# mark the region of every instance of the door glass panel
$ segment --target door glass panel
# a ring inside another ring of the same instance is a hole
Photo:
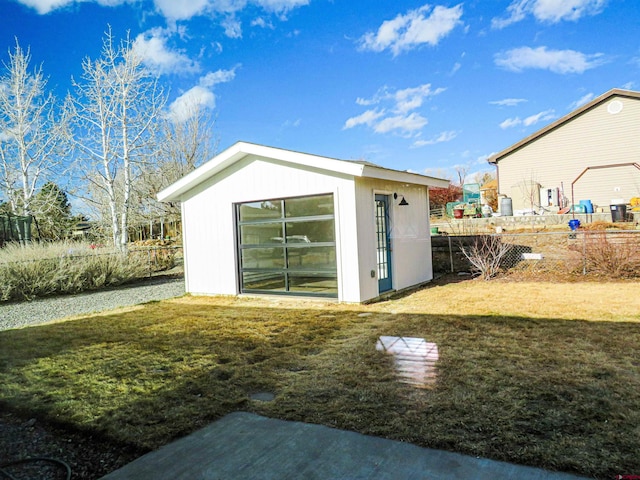
[[[322,195],[320,196],[314,196],[286,199],[285,202],[285,217],[300,217],[326,215],[333,215],[334,211],[333,204],[333,195]]]
[[[287,243],[320,242],[333,242],[335,238],[334,229],[334,219],[326,220],[303,221],[295,222],[286,222]]]
[[[376,201],[376,227],[377,247],[378,279],[386,279],[388,275],[387,248],[387,224],[385,208],[385,203],[382,201]]]
[[[282,222],[276,223],[265,223],[241,225],[240,230],[241,243],[244,245],[257,245],[275,243],[283,243]]]
[[[273,219],[282,217],[282,203],[279,199],[274,201],[266,201],[245,203],[240,205],[239,211],[240,221],[255,221]]]
[[[285,265],[284,256],[284,248],[246,248],[241,250],[243,268],[249,269],[262,268],[268,269],[275,268],[283,269]]]
[[[250,271],[248,272],[243,272],[243,284],[244,290],[254,290],[277,291],[285,291],[286,289],[285,274],[280,272],[260,272]]]
[[[313,247],[299,248],[292,247],[287,249],[288,268],[292,268],[298,270],[304,269],[319,270],[335,270],[336,266],[335,247],[331,246],[327,246]]]
[[[336,275],[326,275],[316,274],[312,275],[298,274],[291,273],[289,276],[289,287],[290,291],[294,292],[310,294],[324,294],[337,295],[337,280]]]

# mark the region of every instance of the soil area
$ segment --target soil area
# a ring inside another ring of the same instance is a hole
[[[145,453],[125,445],[117,444],[88,433],[76,432],[32,418],[24,418],[3,410],[0,414],[0,478],[12,478],[2,474],[2,469],[20,480],[55,480],[68,478],[65,463],[70,467],[72,480],[92,480],[97,479],[121,467]],[[34,461],[9,466],[6,464],[28,458],[52,458],[62,462]]]

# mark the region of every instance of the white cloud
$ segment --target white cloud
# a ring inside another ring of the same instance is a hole
[[[40,14],[46,14],[50,12],[76,3],[80,3],[86,1],[93,1],[103,6],[114,6],[126,3],[131,3],[136,0],[16,0],[20,3],[35,10]]]
[[[215,72],[211,72],[200,78],[198,84],[185,92],[173,101],[169,106],[167,116],[177,123],[186,121],[197,112],[200,108],[214,109],[216,104],[216,97],[214,92],[214,88],[217,84],[232,81],[235,77],[235,70],[240,67],[237,66],[230,70],[219,70]]]
[[[437,6],[432,10],[430,5],[425,5],[415,10],[411,10],[404,15],[400,14],[392,20],[383,21],[377,32],[369,32],[360,38],[360,47],[364,50],[369,50],[377,52],[381,52],[387,49],[392,50],[394,57],[403,51],[415,48],[423,44],[436,45],[456,27],[462,23],[460,19],[463,13],[462,4],[449,8],[442,6]]]
[[[424,146],[437,144],[440,143],[448,142],[456,138],[459,132],[453,131],[444,131],[437,136],[431,139],[427,140],[417,140],[413,143],[412,148],[416,148]]]
[[[255,0],[255,3],[260,6],[265,10],[271,12],[277,13],[281,15],[285,14],[291,10],[299,7],[304,6],[309,4],[309,0]]]
[[[357,98],[356,103],[363,106],[374,105],[390,101],[393,105],[392,111],[399,113],[404,113],[422,106],[425,99],[439,94],[446,90],[443,88],[438,88],[432,91],[431,84],[423,84],[419,86],[391,92],[388,87],[382,87],[371,99]]]
[[[242,38],[242,28],[241,23],[234,15],[230,15],[225,18],[222,22],[222,27],[223,25],[225,31],[225,35],[230,38]]]
[[[489,104],[501,106],[505,106],[510,107],[519,105],[519,104],[527,101],[526,99],[508,98],[500,100],[488,102],[490,103]]]
[[[401,132],[408,133],[421,129],[428,123],[427,119],[416,112],[414,112],[408,115],[398,115],[384,118],[374,126],[374,131],[377,133],[387,133],[396,130]]]
[[[274,29],[274,25],[270,22],[266,21],[263,17],[259,17],[251,21],[250,25],[253,27],[258,27],[265,28]]]
[[[251,5],[257,6],[269,14],[275,14],[285,21],[287,13],[296,8],[308,5],[310,0],[153,0],[154,9],[159,13],[171,24],[181,20],[187,20],[200,15],[226,14],[231,16]],[[111,7],[127,3],[143,3],[138,0],[15,0],[20,3],[35,10],[40,14],[45,14],[58,9],[78,3],[92,2],[107,7]],[[228,24],[224,27],[228,35],[237,37],[240,31],[238,28],[239,24],[235,25],[227,19]]]
[[[283,128],[296,128],[300,126],[302,122],[303,121],[299,118],[297,119],[292,121],[290,120],[286,120],[282,125]]]
[[[492,27],[500,29],[524,19],[531,14],[537,21],[549,23],[557,23],[561,21],[576,21],[585,16],[590,15],[596,15],[602,12],[608,0],[514,0],[507,8],[507,15],[503,18],[492,18]]]
[[[154,0],[154,3],[157,9],[163,16],[169,20],[185,20],[204,13],[209,6],[211,0],[185,0],[181,1],[171,0]]]
[[[524,47],[516,48],[497,54],[494,59],[496,65],[515,72],[520,72],[526,69],[545,69],[559,74],[582,73],[587,70],[599,66],[603,63],[602,54],[586,54],[572,50],[550,50],[543,46],[538,48]]]
[[[431,84],[424,84],[419,86],[393,91],[386,86],[379,89],[373,97],[368,99],[359,97],[355,100],[357,104],[363,106],[381,105],[382,108],[370,109],[359,115],[348,119],[342,129],[348,129],[360,125],[366,125],[378,133],[396,132],[402,135],[410,135],[421,129],[428,123],[427,119],[415,110],[423,106],[425,99],[442,93],[446,89],[442,88],[432,89]]]
[[[551,119],[555,118],[555,113],[553,109],[551,109],[538,113],[525,118],[521,123],[525,126],[531,126],[543,121],[551,120]]]
[[[396,102],[396,111],[400,113],[405,113],[411,110],[421,107],[425,98],[437,95],[444,92],[445,88],[439,88],[434,91],[431,90],[431,84],[424,84],[417,87],[397,91],[393,97]]]
[[[192,60],[180,50],[174,49],[170,49],[167,44],[169,32],[161,28],[155,28],[137,36],[133,43],[133,50],[141,56],[145,64],[153,71],[158,74],[177,73],[194,73],[200,71],[200,66],[197,62]]]
[[[279,15],[281,19],[285,19],[286,14],[293,9],[309,4],[309,0],[181,0],[153,0],[158,11],[170,21],[183,20],[189,19],[195,16],[216,13],[228,14],[232,15],[242,10],[246,7],[251,4],[258,6],[268,13],[273,13]]]
[[[540,122],[545,121],[551,120],[555,118],[555,112],[552,108],[527,117],[523,119],[519,117],[511,118],[505,120],[500,124],[500,128],[505,129],[520,126],[528,127],[536,124]]]
[[[514,117],[516,118],[510,118],[505,120],[499,125],[501,129],[505,129],[517,126],[521,124],[522,122],[520,118],[518,117]]]
[[[595,96],[593,93],[590,93],[586,94],[582,97],[574,102],[569,106],[569,109],[572,110],[576,109],[589,102],[595,98]]]
[[[235,70],[240,67],[237,66],[230,70],[218,70],[214,72],[210,72],[204,76],[200,78],[199,83],[202,87],[211,88],[220,83],[226,83],[232,81],[236,76]]]
[[[169,107],[168,116],[176,123],[184,122],[192,116],[201,108],[206,108],[211,109],[215,108],[215,94],[210,90],[197,84],[174,100]]]
[[[385,111],[372,110],[368,110],[363,113],[357,116],[349,118],[345,123],[342,129],[349,129],[362,124],[372,126],[376,120],[385,114]]]

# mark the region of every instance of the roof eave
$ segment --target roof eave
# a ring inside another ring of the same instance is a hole
[[[355,162],[324,157],[243,142],[238,142],[170,186],[161,191],[157,195],[158,200],[166,202],[175,201],[180,201],[185,193],[215,175],[219,172],[248,155],[269,159],[306,167],[354,177],[364,177],[429,186],[440,186],[445,187],[449,184],[447,180]]]
[[[451,183],[447,180],[423,175],[415,173],[394,170],[371,166],[365,166],[362,176],[364,177],[403,183],[433,187],[441,187],[445,188]]]

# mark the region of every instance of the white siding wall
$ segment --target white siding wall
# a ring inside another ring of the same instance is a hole
[[[371,270],[376,271],[375,204],[375,194],[390,194],[390,212],[392,259],[392,275],[393,289],[398,290],[429,281],[433,278],[431,244],[429,222],[427,188],[422,186],[401,184],[372,179],[357,178],[356,182],[359,238],[357,251],[360,265],[361,302],[378,296],[378,279],[371,277]],[[409,206],[397,206],[403,195],[407,201]],[[397,200],[392,199],[395,191],[399,196]]]
[[[511,196],[515,185],[521,182],[533,180],[548,188],[564,186],[565,196],[571,201],[571,184],[586,167],[640,161],[640,100],[622,97],[615,97],[608,100],[512,153],[498,162],[500,194]],[[623,198],[626,203],[631,197],[640,196],[640,170],[628,167],[592,170],[575,184],[575,203],[589,199],[596,205],[607,207],[613,198]],[[615,114],[608,113],[607,108],[611,101],[620,101],[623,105],[623,110]],[[514,209],[529,208],[514,197]]]
[[[215,294],[234,295],[239,293],[238,283],[234,203],[267,199],[327,193],[333,193],[335,203],[339,296],[340,301],[361,302],[357,248],[356,216],[354,183],[351,177],[330,176],[311,169],[295,168],[274,161],[253,157],[247,157],[189,192],[189,196],[183,199],[183,223],[185,254],[186,291],[196,294]]]

